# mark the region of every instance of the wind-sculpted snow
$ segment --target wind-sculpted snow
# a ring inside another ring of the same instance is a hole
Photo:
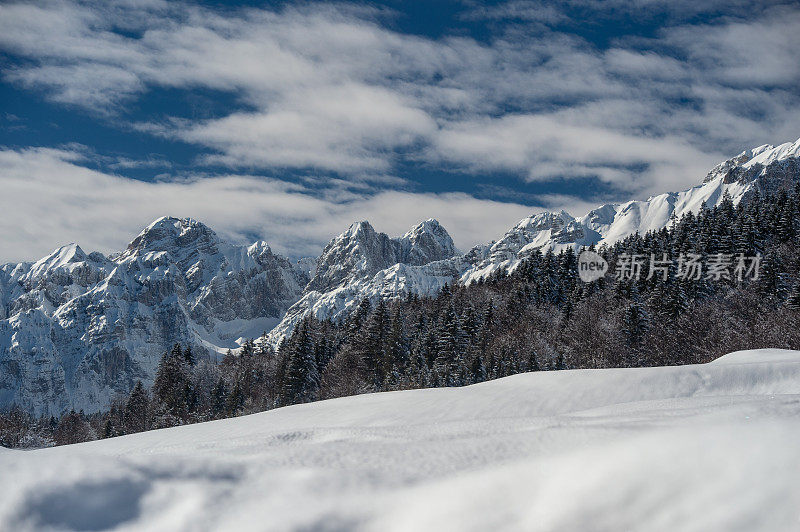
[[[353,530],[376,531],[425,530],[448,531],[518,530],[793,531],[800,520],[800,455],[796,451],[800,430],[800,351],[758,350],[731,354],[711,364],[676,367],[532,372],[468,387],[371,394],[294,406],[239,418],[156,431],[84,444],[33,451],[0,451],[0,530]]]
[[[65,246],[33,264],[5,265],[0,272],[0,297],[4,319],[0,323],[0,407],[14,404],[38,414],[59,414],[70,407],[90,412],[106,408],[115,393],[127,393],[138,378],[149,384],[162,353],[178,342],[211,353],[237,347],[238,338],[257,336],[270,329],[299,296],[308,279],[286,259],[274,254],[263,241],[248,247],[227,244],[205,225],[190,219],[161,218],[145,229],[125,250],[109,258],[97,253],[87,254],[76,244]]]

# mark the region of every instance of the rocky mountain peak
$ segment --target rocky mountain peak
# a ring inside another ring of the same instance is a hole
[[[51,253],[31,265],[29,269],[17,268],[18,277],[12,273],[12,277],[16,277],[17,281],[29,288],[44,283],[53,283],[57,284],[72,283],[84,286],[94,282],[103,275],[102,271],[108,261],[101,253],[94,253],[87,255],[76,243],[70,243],[55,250]]]
[[[403,263],[425,265],[430,262],[447,259],[459,254],[448,232],[436,219],[431,218],[420,223],[398,239],[404,251]]]
[[[124,251],[108,258],[98,253],[87,255],[75,244],[64,246],[36,262],[0,268],[0,368],[16,368],[12,371],[0,371],[0,409],[13,403],[38,414],[60,414],[67,406],[91,412],[108,406],[109,400],[118,393],[127,393],[138,378],[151,383],[160,355],[177,342],[195,348],[198,355],[219,353],[236,346],[239,338],[254,337],[274,327],[289,306],[298,299],[309,277],[296,270],[286,258],[273,254],[264,241],[245,248],[220,240],[212,230],[194,219],[159,218],[143,230]]]
[[[309,283],[306,290],[315,290],[322,291],[338,286],[364,274],[374,273],[392,264],[399,262],[397,254],[396,244],[386,234],[376,232],[369,222],[361,221],[352,224],[347,230],[330,241],[317,261],[317,268],[314,276]]]
[[[452,257],[458,254],[451,237],[437,220],[429,219],[417,225],[401,237],[393,239],[384,233],[376,232],[369,222],[363,221],[352,224],[345,232],[331,240],[318,260],[316,272],[306,290],[325,291],[355,279],[373,275],[380,271],[396,264],[405,264],[420,265]]]
[[[570,214],[563,210],[559,212],[544,212],[538,213],[520,221],[510,232],[516,232],[520,230],[529,231],[540,231],[550,229],[560,229],[574,220]]]
[[[707,183],[722,177],[727,184],[743,176],[751,179],[758,176],[758,170],[771,164],[800,156],[800,138],[796,141],[789,142],[776,146],[765,144],[751,149],[745,150],[736,156],[718,164],[704,178],[703,183]]]
[[[53,252],[33,264],[29,272],[29,276],[37,277],[48,271],[71,264],[82,262],[86,260],[87,256],[81,248],[76,243],[70,243],[54,250]]]
[[[189,218],[177,218],[164,216],[156,220],[144,229],[128,246],[119,258],[123,258],[148,252],[171,251],[181,248],[203,250],[213,253],[220,240],[214,231],[199,221]]]

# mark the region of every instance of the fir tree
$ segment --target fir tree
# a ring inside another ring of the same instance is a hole
[[[479,383],[485,381],[487,378],[487,373],[486,368],[480,356],[476,356],[473,360],[471,366],[471,383]]]
[[[224,416],[228,399],[227,389],[224,381],[221,376],[211,391],[210,412],[212,419],[218,419]]]
[[[178,422],[187,420],[190,406],[192,391],[191,382],[186,360],[180,346],[176,344],[174,348],[163,356],[157,371],[153,387],[154,398],[158,405],[159,426],[169,426]]]
[[[303,322],[296,343],[289,351],[286,378],[283,394],[283,404],[291,404],[314,401],[319,385],[319,376],[312,336],[307,322]]]
[[[150,400],[147,392],[144,388],[142,381],[138,380],[129,396],[124,408],[123,415],[124,430],[126,434],[130,434],[144,431],[149,428],[148,418],[149,414],[149,406]]]
[[[795,282],[787,298],[786,302],[786,306],[790,309],[794,311],[800,311],[800,279]]]
[[[632,302],[626,307],[623,319],[623,330],[626,336],[628,345],[632,347],[638,347],[649,328],[649,318],[646,312],[642,306],[636,302]]]
[[[389,330],[390,326],[388,313],[385,301],[381,299],[368,322],[363,340],[360,343],[361,358],[366,378],[379,389],[384,381],[389,361]]]
[[[240,382],[235,382],[231,393],[226,398],[225,409],[227,417],[232,417],[238,415],[242,410],[245,404],[246,398],[239,383]]]

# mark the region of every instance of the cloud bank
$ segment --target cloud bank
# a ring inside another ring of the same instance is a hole
[[[666,2],[661,0],[544,2],[513,1],[486,8],[467,3],[460,19],[485,29],[481,38],[455,30],[436,37],[403,33],[395,22],[403,14],[356,4],[305,4],[274,9],[213,9],[187,3],[157,0],[104,3],[62,0],[0,4],[0,49],[10,59],[2,73],[3,80],[101,120],[172,142],[189,144],[199,150],[191,177],[169,174],[159,182],[147,183],[84,168],[86,153],[62,148],[6,148],[0,177],[13,191],[2,198],[12,210],[21,205],[50,221],[3,238],[8,258],[24,256],[44,234],[75,234],[79,225],[101,250],[116,246],[135,229],[161,214],[192,215],[239,237],[263,233],[277,248],[293,254],[318,252],[314,247],[356,219],[377,219],[379,228],[396,233],[422,218],[437,216],[455,233],[461,247],[498,235],[509,223],[535,209],[517,204],[478,200],[462,193],[415,194],[416,168],[482,184],[482,176],[505,175],[510,183],[597,182],[622,200],[693,186],[713,164],[748,147],[800,137],[800,11],[792,2]],[[167,110],[157,115],[138,116],[136,102],[166,89],[190,96],[194,91],[216,91],[232,101],[219,112],[196,115]],[[658,27],[620,33],[596,40],[581,32],[587,20],[614,25],[615,18]],[[110,171],[161,164],[156,161],[120,160]],[[77,204],[91,212],[46,214]],[[574,205],[604,199],[586,194],[568,200]],[[122,220],[116,230],[102,223],[111,212]],[[24,167],[31,171],[30,184],[15,177]],[[42,190],[35,204],[27,194]]]
[[[141,129],[212,149],[211,161],[231,166],[310,168],[349,174],[390,170],[400,151],[431,162],[446,160],[473,171],[509,168],[499,155],[487,161],[469,150],[479,138],[454,134],[493,118],[486,140],[500,136],[524,138],[510,153],[521,176],[548,176],[555,166],[535,153],[568,144],[580,149],[587,136],[644,137],[653,147],[663,142],[669,150],[677,138],[697,152],[715,156],[780,135],[775,141],[796,137],[798,90],[800,67],[795,54],[800,45],[800,10],[780,6],[750,10],[749,17],[722,19],[711,24],[681,24],[679,20],[648,39],[620,35],[603,50],[574,34],[540,25],[511,24],[498,28],[485,43],[463,37],[428,38],[398,33],[381,24],[380,11],[343,5],[316,4],[276,11],[247,9],[219,12],[178,2],[117,3],[115,7],[60,1],[0,5],[0,47],[28,60],[4,73],[7,80],[46,91],[50,99],[106,113],[119,112],[130,99],[159,88],[203,88],[231,92],[245,108],[215,119],[196,120],[167,116],[155,123],[140,124]],[[634,188],[651,189],[648,179],[626,170],[632,159],[643,166],[655,161],[623,142],[609,142],[587,168],[598,168],[601,176],[622,171]],[[553,22],[568,20],[557,4],[547,5],[513,2],[482,13],[489,21],[508,16],[530,22],[534,12]],[[665,6],[660,2],[644,2],[634,17]],[[563,164],[572,164],[568,153],[554,155]],[[600,8],[585,1],[588,10]]]
[[[464,193],[424,194],[394,191],[364,194],[332,193],[330,197],[320,196],[306,186],[244,175],[230,175],[166,182],[143,182],[95,171],[81,165],[85,156],[77,151],[38,148],[23,150],[0,150],[0,179],[4,187],[0,199],[0,232],[3,244],[0,250],[0,263],[39,259],[61,244],[76,242],[87,251],[97,250],[106,253],[120,250],[154,219],[165,215],[195,218],[207,224],[222,236],[235,242],[248,243],[263,237],[275,251],[295,258],[317,255],[328,240],[343,231],[355,220],[369,219],[377,229],[392,235],[401,235],[417,223],[430,217],[437,217],[450,232],[459,247],[463,249],[498,237],[519,219],[530,214],[532,209],[524,205],[476,199]],[[555,208],[583,206],[565,198],[542,198]]]

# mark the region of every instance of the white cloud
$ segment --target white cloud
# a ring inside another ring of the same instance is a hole
[[[166,213],[204,218],[237,236],[252,230],[271,237],[279,248],[296,237],[309,251],[354,219],[374,213],[388,231],[401,232],[420,217],[439,216],[470,224],[456,213],[474,208],[477,219],[503,218],[502,222],[472,225],[476,238],[458,237],[460,246],[496,236],[509,222],[499,214],[509,208],[511,222],[527,208],[478,201],[466,196],[341,191],[338,180],[381,179],[385,188],[396,187],[395,164],[399,159],[474,175],[507,170],[530,182],[597,177],[634,197],[694,185],[713,164],[747,147],[800,137],[800,95],[798,91],[800,15],[795,7],[746,9],[740,1],[732,11],[747,18],[717,17],[710,24],[692,25],[681,21],[722,8],[661,1],[614,2],[613,9],[666,19],[672,25],[650,39],[618,38],[604,50],[575,35],[547,29],[547,25],[576,24],[559,5],[513,1],[496,10],[474,10],[472,18],[490,18],[498,27],[486,42],[451,36],[434,39],[402,34],[381,24],[375,10],[358,6],[309,4],[301,8],[230,10],[218,11],[177,2],[120,2],[109,4],[52,0],[38,4],[0,4],[0,49],[25,60],[4,73],[7,80],[46,90],[51,99],[123,117],[128,102],[146,92],[167,87],[190,91],[197,88],[227,91],[242,105],[225,116],[208,119],[167,116],[136,126],[139,130],[200,145],[212,152],[202,161],[226,165],[239,173],[248,168],[312,169],[337,198],[320,199],[275,180],[228,176],[189,181],[147,184],[95,173],[74,164],[64,152],[6,152],[9,159],[37,157],[62,171],[60,181],[48,184],[48,208],[73,203],[110,216],[104,205],[120,206],[127,194],[146,203],[139,211],[128,211],[117,230],[97,247],[110,250],[151,218]],[[596,0],[578,0],[572,6],[600,13]],[[238,221],[244,205],[262,214],[251,221]],[[59,234],[59,223],[71,224],[66,214],[41,234]],[[108,200],[91,189],[90,181],[98,180]],[[73,195],[75,190],[86,190],[91,203]],[[519,23],[505,27],[499,21],[510,18]],[[72,200],[60,203],[55,190]],[[23,195],[14,201],[34,203]]]
[[[435,131],[437,124],[424,112],[406,104],[400,96],[390,91],[358,84],[313,89],[311,96],[304,90],[292,94],[263,113],[236,113],[223,118],[190,125],[175,132],[167,132],[187,141],[199,143],[219,149],[222,154],[209,157],[210,161],[236,166],[279,167],[317,167],[346,173],[367,170],[387,170],[389,166],[387,151],[410,145]]]
[[[458,246],[464,249],[498,237],[520,219],[537,210],[520,204],[479,200],[462,193],[440,194],[419,194],[391,191],[374,194],[331,194],[326,197],[313,197],[305,187],[256,177],[235,175],[154,183],[138,181],[99,172],[80,166],[84,156],[76,151],[38,148],[24,150],[0,149],[0,178],[3,188],[0,205],[0,262],[38,259],[64,243],[76,242],[87,251],[98,250],[106,253],[122,249],[139,231],[153,220],[164,215],[191,217],[202,221],[225,237],[240,242],[249,242],[255,234],[266,240],[276,251],[293,256],[317,255],[328,240],[346,229],[353,221],[367,219],[379,230],[399,236],[421,220],[437,217],[451,233]]]
[[[532,181],[545,181],[565,175],[577,177],[598,177],[623,189],[649,194],[692,185],[716,162],[724,158],[722,154],[708,155],[678,138],[653,139],[641,136],[619,133],[598,127],[572,124],[568,115],[559,113],[547,115],[519,115],[468,122],[458,122],[440,132],[435,141],[435,153],[443,159],[467,165],[477,170],[499,168],[507,170],[528,171],[528,179]]]
[[[753,88],[772,87],[788,87],[796,90],[800,81],[800,62],[797,58],[797,51],[800,47],[800,9],[789,9],[784,8],[772,10],[760,18],[731,22],[721,25],[684,26],[664,31],[663,44],[680,47],[689,57],[689,61],[702,71],[707,78],[728,85]]]

